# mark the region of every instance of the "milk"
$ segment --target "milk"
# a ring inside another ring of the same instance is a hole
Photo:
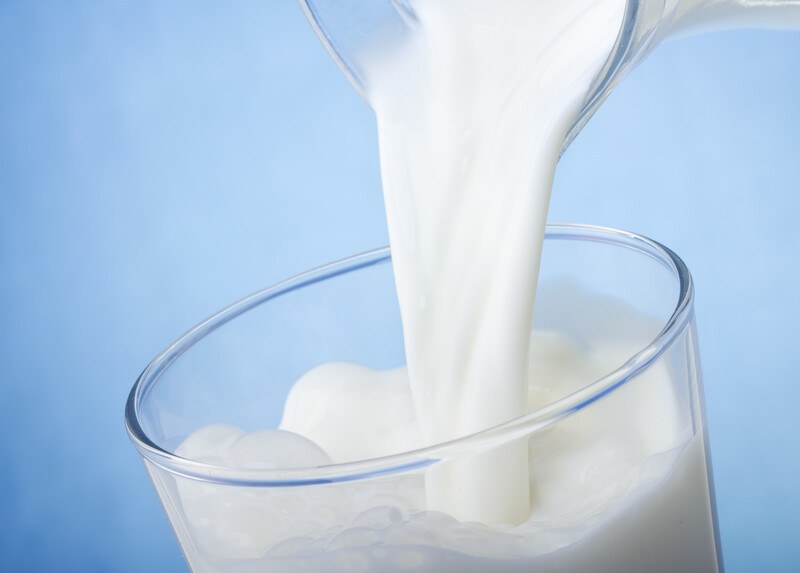
[[[381,484],[385,495],[331,494],[337,503],[328,512],[302,512],[310,503],[294,498],[299,492],[255,491],[230,491],[206,492],[206,499],[194,496],[194,505],[188,505],[184,516],[197,542],[184,548],[194,573],[337,572],[388,573],[413,571],[417,573],[490,573],[588,571],[595,573],[706,573],[718,570],[714,542],[702,439],[697,436],[681,454],[674,454],[656,462],[671,466],[664,479],[638,483],[638,492],[616,506],[605,507],[607,514],[587,527],[573,529],[545,523],[523,524],[514,529],[492,528],[459,522],[443,513],[405,510],[386,502],[405,503],[409,494],[399,494],[395,484]],[[326,529],[317,528],[316,518],[329,525]],[[283,511],[298,518],[287,523]],[[361,513],[347,512],[347,508],[361,507]],[[185,500],[193,499],[182,490]]]
[[[412,395],[424,443],[432,444],[467,435],[520,416],[525,411],[528,338],[550,190],[561,147],[618,35],[624,9],[624,0],[505,0],[497,3],[484,0],[421,0],[409,3],[419,23],[404,42],[365,54],[365,91],[377,117],[383,185]],[[428,506],[468,521],[520,523],[530,512],[525,445],[512,444],[468,465],[437,468],[428,477]]]
[[[410,0],[407,4],[410,33],[365,55],[365,94],[377,115],[383,181],[394,270],[404,330],[407,368],[382,373],[347,363],[322,365],[299,380],[287,401],[281,429],[252,434],[228,426],[211,426],[187,438],[176,454],[226,467],[288,467],[279,450],[292,447],[294,466],[314,466],[382,456],[452,440],[512,420],[568,391],[571,380],[584,385],[618,367],[640,347],[625,340],[576,341],[561,332],[530,333],[550,188],[562,145],[618,36],[625,0]],[[694,434],[668,368],[655,368],[636,385],[625,389],[610,406],[593,408],[533,440],[521,439],[468,458],[450,460],[415,474],[321,488],[235,488],[178,480],[176,494],[198,550],[188,552],[195,571],[338,571],[564,571],[715,571],[716,565],[702,434]],[[663,547],[696,547],[664,560]],[[648,323],[632,310],[619,320]]]
[[[681,381],[683,365],[664,358],[605,400],[525,440],[533,508],[522,524],[492,525],[464,521],[427,507],[425,469],[352,482],[316,486],[260,488],[234,487],[185,479],[161,485],[176,489],[165,498],[176,500],[174,521],[188,527],[187,556],[195,572],[410,571],[425,572],[604,571],[618,573],[693,571],[717,571],[703,435],[695,432]],[[331,363],[318,366],[298,380],[287,399],[281,430],[246,431],[222,423],[195,431],[175,452],[181,456],[228,468],[304,465],[347,462],[367,456],[382,456],[418,448],[422,441],[411,402],[407,369],[377,371],[352,363]],[[572,326],[583,334],[542,327],[529,334],[528,411],[571,393],[622,364],[662,324],[628,307],[579,290],[555,285],[569,296],[556,297],[553,314],[561,315],[573,308],[580,311]],[[609,337],[589,326],[610,309],[625,328]]]

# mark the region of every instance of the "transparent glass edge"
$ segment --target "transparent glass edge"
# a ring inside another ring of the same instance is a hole
[[[280,295],[339,275],[390,261],[390,247],[382,247],[326,264],[274,284],[245,297],[221,310],[188,331],[171,344],[149,364],[137,379],[128,397],[125,409],[125,424],[129,437],[141,455],[153,464],[170,472],[190,479],[250,487],[292,487],[361,480],[391,474],[407,473],[455,456],[522,438],[560,420],[608,395],[645,370],[666,352],[692,321],[694,295],[691,275],[685,264],[672,250],[653,240],[629,231],[593,225],[552,223],[547,225],[546,238],[600,242],[629,248],[659,261],[675,273],[680,287],[674,311],[654,340],[614,371],[571,394],[523,416],[474,434],[424,448],[384,457],[320,467],[265,470],[224,468],[182,458],[161,448],[148,438],[138,421],[138,405],[164,370],[196,341],[243,313]]]

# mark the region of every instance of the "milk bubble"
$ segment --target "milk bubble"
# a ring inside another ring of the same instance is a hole
[[[244,434],[244,431],[237,427],[225,424],[212,424],[195,431],[176,448],[175,454],[181,457],[198,461],[203,461],[207,458],[221,459],[233,443]]]
[[[316,467],[330,464],[331,460],[324,450],[310,439],[289,431],[277,429],[264,429],[242,435],[231,444],[225,457],[230,467],[246,469],[271,469]]]
[[[386,371],[377,371],[357,364],[338,362],[324,364],[309,371],[298,380],[286,400],[281,428],[301,434],[315,441],[338,463],[373,458],[415,449],[421,445],[419,430],[409,387],[407,371],[403,368]],[[341,396],[353,396],[356,393],[363,399],[356,401],[341,400]],[[371,404],[366,409],[362,404]]]

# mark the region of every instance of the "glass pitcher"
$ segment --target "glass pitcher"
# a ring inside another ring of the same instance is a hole
[[[664,40],[706,31],[748,27],[800,29],[800,0],[627,0],[620,31],[615,45],[594,83],[575,123],[566,136],[562,151],[566,149],[620,80]],[[412,0],[300,0],[301,5],[313,27],[333,58],[358,92],[364,97],[364,62],[360,55],[379,42],[400,41],[416,23]]]

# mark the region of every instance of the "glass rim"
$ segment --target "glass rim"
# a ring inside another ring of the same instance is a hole
[[[283,294],[344,274],[391,261],[390,247],[383,247],[334,261],[296,275],[255,292],[224,308],[183,334],[152,360],[137,379],[129,394],[125,409],[125,424],[129,437],[144,458],[171,473],[203,481],[250,487],[290,487],[351,481],[401,473],[426,467],[462,454],[510,442],[533,433],[587,407],[620,387],[646,369],[668,349],[690,321],[693,313],[694,289],[691,275],[686,265],[672,250],[653,240],[638,234],[613,228],[580,224],[553,224],[546,226],[545,239],[599,242],[627,248],[651,257],[673,272],[680,283],[677,301],[672,313],[657,336],[616,369],[576,391],[524,415],[473,434],[418,449],[382,457],[316,467],[277,469],[239,469],[213,465],[180,457],[160,447],[147,436],[139,421],[139,406],[165,370],[189,348],[219,327],[246,312]]]

